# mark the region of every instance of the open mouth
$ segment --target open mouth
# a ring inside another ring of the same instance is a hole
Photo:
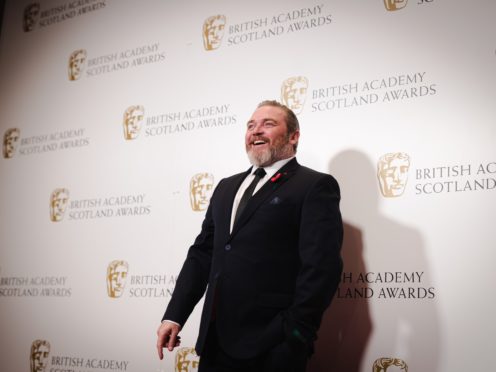
[[[256,141],[252,141],[252,145],[255,146],[260,146],[265,144],[269,142],[268,141],[260,140],[254,140]]]

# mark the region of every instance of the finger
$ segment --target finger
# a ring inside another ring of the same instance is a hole
[[[177,339],[176,337],[178,332],[176,330],[172,330],[169,336],[168,343],[168,345],[167,346],[169,351],[171,351],[174,349]]]
[[[163,348],[165,347],[165,343],[166,337],[167,332],[160,332],[161,328],[160,327],[157,333],[158,336],[157,341],[157,346],[156,344],[158,355],[161,361],[163,358]]]
[[[163,345],[159,342],[157,342],[157,350],[160,361],[161,360],[163,359]]]

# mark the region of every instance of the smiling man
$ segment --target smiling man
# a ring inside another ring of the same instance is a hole
[[[247,123],[245,139],[246,151],[252,166],[248,171],[221,180],[214,191],[200,233],[189,250],[176,284],[174,292],[158,330],[157,348],[159,357],[163,359],[163,347],[171,351],[179,344],[178,334],[197,303],[205,293],[205,298],[196,349],[200,359],[199,372],[262,372],[266,371],[303,372],[311,354],[323,313],[330,303],[338,285],[342,267],[340,253],[343,229],[339,207],[340,196],[338,184],[332,176],[299,165],[295,157],[300,134],[298,119],[290,109],[274,100],[261,102]]]

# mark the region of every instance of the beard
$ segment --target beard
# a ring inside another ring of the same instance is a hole
[[[277,161],[288,158],[294,154],[292,145],[291,145],[286,138],[284,141],[279,141],[272,144],[269,143],[268,147],[264,149],[259,149],[248,146],[246,147],[247,155],[249,159],[251,164],[258,167],[263,167],[271,165]]]

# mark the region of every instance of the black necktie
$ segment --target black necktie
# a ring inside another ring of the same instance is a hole
[[[253,194],[255,188],[258,183],[266,174],[264,168],[258,168],[254,173],[254,178],[248,187],[245,191],[239,203],[235,216],[235,223],[236,223],[242,213],[242,212],[248,203],[249,200]]]

